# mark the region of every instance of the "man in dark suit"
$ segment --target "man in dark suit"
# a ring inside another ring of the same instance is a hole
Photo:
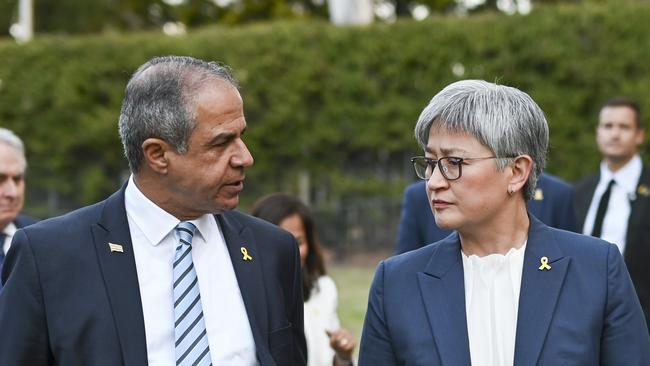
[[[599,171],[593,175],[585,178],[576,184],[575,204],[578,224],[582,233],[602,238],[617,245],[622,253],[646,316],[646,320],[650,319],[650,273],[647,268],[647,263],[650,259],[650,171],[644,166],[638,152],[644,140],[644,127],[640,108],[635,101],[625,98],[614,98],[605,103],[599,114],[599,121],[596,130],[598,148],[603,156]]]
[[[449,235],[452,231],[439,228],[436,224],[425,190],[426,181],[419,181],[408,186],[405,190],[397,238],[396,254],[400,254],[440,240]],[[532,199],[528,201],[529,212],[549,226],[570,231],[577,231],[573,203],[573,187],[560,179],[549,174],[543,173],[538,180],[536,189]]]
[[[227,67],[187,57],[170,56],[152,59],[137,70],[127,85],[119,123],[119,132],[132,175],[120,190],[104,201],[57,218],[43,221],[17,232],[2,275],[5,287],[0,296],[0,364],[4,366],[25,365],[305,365],[306,359],[298,246],[291,234],[261,220],[234,211],[243,185],[245,169],[254,161],[242,138],[246,125],[241,97]]]
[[[0,128],[0,270],[4,261],[5,255],[9,248],[14,234],[18,229],[36,222],[36,220],[28,216],[20,214],[24,204],[25,188],[25,174],[27,166],[23,141],[10,130],[4,128]],[[0,290],[3,286],[0,282]]]

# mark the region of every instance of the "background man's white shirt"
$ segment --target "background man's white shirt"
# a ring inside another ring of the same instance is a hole
[[[607,211],[604,217],[602,227],[601,238],[617,245],[622,254],[624,252],[626,240],[628,223],[631,210],[631,202],[636,196],[637,184],[640,178],[642,172],[643,166],[641,158],[636,154],[627,164],[616,172],[611,172],[605,162],[601,162],[600,169],[600,178],[596,188],[585,219],[583,230],[583,234],[590,235],[593,229],[596,214],[600,200],[606,190],[609,183],[613,178],[616,181],[611,190]]]

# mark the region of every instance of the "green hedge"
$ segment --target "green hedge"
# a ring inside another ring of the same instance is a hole
[[[14,45],[10,40],[0,41],[0,124],[16,131],[27,143],[30,163],[28,205],[32,212],[42,216],[98,200],[118,188],[127,175],[116,126],[124,87],[132,71],[152,56],[166,54],[186,54],[205,59],[219,60],[231,65],[240,81],[249,129],[246,136],[257,163],[250,170],[243,205],[247,205],[261,194],[276,190],[297,191],[299,172],[309,172],[313,198],[321,205],[379,196],[398,200],[405,184],[414,178],[406,158],[419,152],[411,133],[417,116],[431,97],[445,85],[458,79],[479,78],[514,86],[529,92],[546,113],[552,131],[548,170],[571,181],[596,169],[599,158],[594,141],[594,126],[600,103],[614,95],[628,95],[637,98],[645,110],[650,112],[650,55],[650,5],[619,3],[612,5],[541,7],[525,17],[488,14],[463,18],[437,17],[421,22],[408,21],[364,27],[337,28],[323,22],[286,22],[255,25],[237,29],[207,27],[177,38],[155,33],[121,34],[71,38],[43,37],[27,45]]]

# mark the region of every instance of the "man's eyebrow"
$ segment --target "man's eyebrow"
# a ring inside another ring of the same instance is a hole
[[[220,143],[234,139],[237,135],[235,133],[229,132],[222,132],[224,133],[220,133],[215,136],[210,140],[209,139],[208,145],[212,145],[218,143]]]

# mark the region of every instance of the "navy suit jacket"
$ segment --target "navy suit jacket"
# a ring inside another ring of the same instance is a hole
[[[0,366],[78,365],[128,365],[139,366],[147,364],[146,339],[138,279],[124,202],[124,187],[106,200],[60,217],[40,222],[16,232],[1,275],[5,286],[0,295]],[[245,306],[255,343],[258,359],[261,365],[306,365],[306,347],[303,328],[303,307],[299,256],[295,240],[289,233],[261,220],[236,212],[227,212],[216,216],[227,245]],[[108,242],[122,244],[124,253],[110,252]],[[240,247],[245,244],[253,260],[243,262]]]
[[[405,191],[402,206],[402,211],[397,235],[396,254],[400,254],[440,240],[449,235],[452,231],[439,228],[436,224],[426,193],[426,181],[420,181],[409,185]],[[540,176],[534,197],[528,203],[529,211],[547,225],[561,229],[577,232],[577,228],[573,202],[573,187],[556,177],[545,173]]]
[[[650,327],[650,272],[649,268],[650,256],[650,168],[644,167],[637,186],[636,196],[631,202],[631,211],[628,221],[624,257],[625,261],[645,313],[648,326]],[[576,186],[575,204],[577,219],[580,230],[582,230],[596,187],[600,179],[599,172],[580,181]]]
[[[650,339],[640,306],[624,263],[617,247],[602,240],[548,227],[530,215],[531,220],[521,281],[514,356],[514,366],[550,365],[617,365],[635,366],[650,365]],[[470,366],[470,359],[465,300],[464,277],[459,236],[454,233],[437,243],[387,259],[379,264],[371,288],[360,348],[359,366],[383,365]],[[551,270],[538,270],[542,256],[548,257]]]
[[[21,214],[19,214],[13,222],[16,227],[18,228],[22,228],[37,222],[38,220],[35,219],[29,216]],[[0,271],[1,271],[5,260],[1,260],[0,263]],[[0,290],[2,290],[3,286],[2,282],[0,282]],[[1,247],[0,250],[2,250]]]
[[[19,214],[14,221],[14,225],[15,224],[17,228],[22,228],[35,223],[39,221],[38,220],[26,215],[20,214]]]

